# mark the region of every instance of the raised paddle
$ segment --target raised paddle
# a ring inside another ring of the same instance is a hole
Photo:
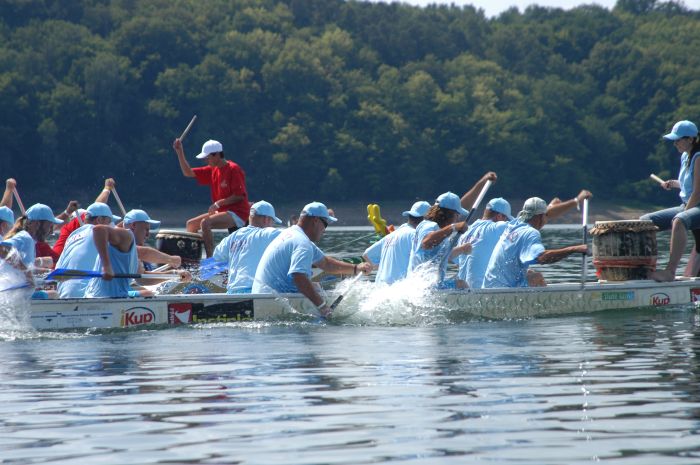
[[[186,136],[193,125],[197,118],[197,115],[194,115],[190,122],[185,129],[181,135],[179,139],[181,140],[179,141],[183,141]]]
[[[115,187],[112,187],[112,192],[117,203],[123,216],[125,217],[126,215],[126,211],[122,202],[119,196]]]
[[[96,271],[59,268],[54,270],[46,276],[45,280],[56,280],[79,279],[104,278],[103,273]],[[119,279],[138,279],[142,278],[151,279],[180,279],[180,274],[170,274],[166,273],[158,274],[151,273],[147,274],[134,273],[122,274],[116,273],[112,278]]]
[[[582,227],[582,240],[583,244],[587,245],[588,235],[587,225],[588,223],[588,198],[583,200]],[[582,267],[581,286],[582,290],[585,286],[587,274],[587,267],[588,263],[587,256],[587,252],[582,255]]]
[[[471,218],[479,206],[486,194],[492,184],[492,180],[487,180],[473,205],[469,212],[465,221],[468,224]],[[449,259],[451,252],[455,245],[458,239],[458,235],[455,229],[450,235],[448,239],[449,246],[446,253],[441,262],[440,267],[440,274],[442,274],[441,270],[445,269],[446,264]]]
[[[467,216],[466,220],[467,224],[471,218],[485,196],[490,187],[492,183],[492,180],[487,180],[482,189],[479,195],[473,205]]]
[[[15,185],[12,192],[15,199],[20,209],[21,215],[25,216],[26,212],[26,211],[19,195],[16,187]]]

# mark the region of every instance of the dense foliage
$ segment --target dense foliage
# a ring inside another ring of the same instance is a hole
[[[461,192],[488,168],[499,172],[501,195],[572,195],[581,187],[589,187],[601,198],[650,200],[659,193],[647,176],[652,172],[675,177],[679,157],[659,137],[678,119],[700,120],[700,15],[676,3],[651,0],[620,0],[612,11],[588,5],[568,11],[532,6],[522,13],[514,9],[487,20],[480,9],[442,6],[420,7],[332,0],[5,0],[0,3],[0,174],[16,177],[23,191],[48,203],[88,192],[93,195],[104,177],[115,176],[125,198],[148,197],[151,204],[207,198],[205,192],[181,176],[171,143],[195,113],[200,118],[184,144],[191,163],[206,138],[220,139],[227,155],[246,170],[252,199],[311,201],[429,198],[448,189]]]

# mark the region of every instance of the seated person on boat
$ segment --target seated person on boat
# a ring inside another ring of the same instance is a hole
[[[93,229],[93,239],[99,256],[93,268],[94,271],[103,272],[104,278],[92,278],[86,286],[85,296],[90,298],[99,297],[117,298],[133,296],[151,296],[152,292],[144,290],[132,291],[129,280],[124,278],[112,279],[115,274],[135,274],[138,270],[139,263],[137,251],[137,243],[143,243],[148,238],[151,226],[156,229],[160,226],[160,222],[151,219],[144,210],[131,210],[125,215],[123,223],[126,229],[116,228],[106,225],[96,225]]]
[[[447,264],[447,258],[451,253],[453,244],[447,240],[453,232],[461,234],[467,231],[466,221],[459,221],[461,216],[465,216],[469,213],[461,206],[460,199],[457,195],[451,192],[440,194],[425,216],[425,220],[418,225],[413,240],[409,262],[408,277],[424,269],[438,268],[438,286],[443,282]]]
[[[66,241],[72,232],[84,225],[88,223],[85,218],[87,214],[85,210],[81,209],[75,212],[76,214],[74,218],[67,222],[61,227],[58,238],[52,247],[56,254],[61,255],[65,246]],[[112,190],[115,186],[114,180],[110,178],[105,180],[103,188],[94,201],[93,205],[97,203],[107,204]]]
[[[669,208],[644,215],[639,219],[650,220],[661,230],[671,229],[670,254],[669,260],[665,269],[652,272],[649,277],[660,282],[673,281],[687,242],[687,230],[695,230],[700,229],[700,156],[700,139],[696,125],[690,121],[684,120],[676,123],[673,127],[671,132],[663,136],[665,140],[670,140],[681,155],[678,179],[665,181],[660,186],[667,190],[675,188],[680,190],[679,196],[682,202],[680,206]],[[696,263],[691,275],[697,274],[698,268]]]
[[[95,225],[109,225],[120,221],[121,217],[113,215],[109,206],[101,202],[96,202],[87,207],[84,219],[85,224],[72,232],[65,241],[56,268],[84,270],[92,270],[98,257],[98,252],[93,237],[93,229]],[[88,280],[82,279],[70,279],[72,280],[59,281],[57,286],[58,296],[62,298],[80,298],[84,297]]]
[[[173,143],[173,147],[178,157],[179,164],[184,177],[195,178],[199,185],[210,185],[212,202],[207,212],[187,220],[187,231],[192,233],[201,232],[207,257],[212,257],[214,246],[212,229],[237,229],[245,226],[245,222],[249,215],[250,206],[245,183],[245,174],[242,168],[234,162],[225,158],[222,144],[214,140],[209,140],[204,143],[201,151],[195,158],[206,161],[206,166],[191,168],[185,156],[182,141],[178,138]]]
[[[540,230],[547,223],[547,211],[548,207],[545,201],[538,197],[534,197],[527,200],[515,220],[511,221],[501,236],[491,256],[485,275],[483,288],[543,286],[545,283],[541,273],[529,269],[529,265],[553,263],[575,253],[587,253],[587,245],[572,246],[559,249],[546,250],[542,244]]]
[[[456,285],[459,288],[467,288],[477,289],[482,287],[484,275],[493,250],[509,222],[513,220],[509,202],[502,198],[492,198],[486,206],[482,218],[471,224],[466,234],[462,235],[458,242],[458,247],[470,243],[472,248],[471,253],[458,255],[459,269]]]
[[[425,201],[419,201],[414,203],[410,210],[402,212],[402,216],[407,217],[407,222],[366,249],[362,258],[373,265],[378,266],[376,274],[375,282],[390,284],[406,277],[414,235],[417,227],[422,221],[430,208],[430,204]]]
[[[504,198],[495,198],[490,200],[485,209],[482,219],[476,221],[469,227],[469,231],[461,237],[457,248],[465,243],[470,242],[472,246],[472,253],[459,255],[459,270],[457,282],[457,287],[477,289],[483,287],[484,276],[493,251],[508,223],[513,220],[510,204]],[[577,206],[584,200],[592,197],[592,193],[587,190],[581,190],[577,196],[567,201],[562,201],[556,197],[548,204],[546,215],[547,222],[551,221]]]
[[[249,225],[235,231],[221,241],[214,250],[214,259],[228,263],[228,275],[227,294],[248,293],[252,292],[253,282],[260,259],[268,246],[283,230],[274,228],[272,224],[281,224],[282,222],[275,214],[274,206],[263,200],[255,203],[250,207]]]
[[[302,293],[316,306],[322,315],[328,315],[331,311],[329,305],[314,286],[310,279],[313,265],[329,273],[336,274],[353,275],[360,271],[367,273],[371,272],[371,265],[367,263],[355,265],[341,261],[325,255],[315,244],[321,239],[329,223],[338,221],[329,214],[326,206],[319,202],[313,202],[306,205],[302,210],[297,224],[284,230],[272,241],[263,254],[257,269],[252,289],[252,293]]]
[[[35,250],[37,258],[48,257],[42,266],[48,268],[53,268],[59,256],[46,241],[53,231],[54,225],[63,224],[63,221],[59,218],[55,217],[50,207],[46,205],[38,203],[31,206],[26,212],[26,221],[25,228],[35,241]]]

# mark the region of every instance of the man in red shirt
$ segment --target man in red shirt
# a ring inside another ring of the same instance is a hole
[[[73,207],[77,208],[77,202],[72,206],[73,201],[62,215],[57,216],[58,218],[68,222],[66,222],[61,228],[58,239],[53,246],[53,252],[59,256],[62,254],[67,239],[71,233],[81,227],[85,222],[85,211],[78,213]],[[105,180],[104,188],[96,198],[94,203],[103,203],[107,204],[111,191],[115,187],[115,182],[111,177]],[[76,215],[80,215],[80,217],[77,216],[71,220],[67,221],[70,217],[73,212],[76,212]]]
[[[207,166],[195,168],[191,168],[186,159],[180,138],[173,142],[173,147],[177,155],[182,173],[186,177],[195,178],[200,185],[210,185],[212,203],[209,207],[208,212],[187,220],[187,232],[201,232],[207,257],[211,257],[214,249],[212,229],[237,229],[244,226],[249,215],[250,206],[245,184],[245,173],[238,164],[224,158],[223,147],[218,141],[210,140],[204,143],[201,153],[197,155],[197,159],[206,159]]]

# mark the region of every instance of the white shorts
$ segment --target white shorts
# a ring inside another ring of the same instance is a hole
[[[226,213],[229,213],[232,217],[236,226],[236,228],[241,228],[245,226],[245,221],[244,221],[236,214],[233,212],[229,211]]]

